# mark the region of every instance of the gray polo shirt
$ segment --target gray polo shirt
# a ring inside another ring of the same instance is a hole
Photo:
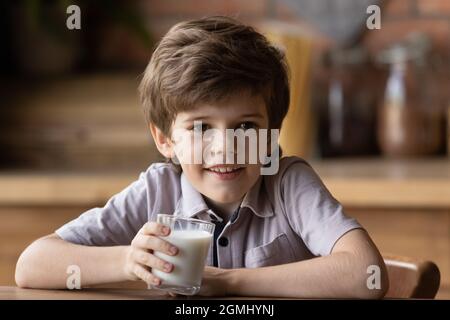
[[[356,220],[346,216],[340,203],[333,197],[307,162],[297,157],[286,157],[281,159],[278,174],[261,176],[244,197],[236,216],[227,223],[216,240],[218,266],[222,268],[257,267],[275,265],[304,260],[317,256],[328,255],[339,238],[350,230],[361,227]],[[93,246],[129,245],[140,228],[148,221],[155,221],[158,213],[172,214],[176,212],[187,217],[192,217],[209,221],[221,218],[208,208],[202,196],[190,183],[184,174],[168,163],[156,163],[140,174],[138,179],[122,191],[108,200],[104,207],[91,209],[59,228],[56,232],[61,238],[72,243]],[[213,252],[211,249],[206,261],[208,265],[213,265]]]

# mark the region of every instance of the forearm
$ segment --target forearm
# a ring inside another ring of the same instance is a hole
[[[16,281],[19,286],[33,288],[67,288],[67,280],[70,275],[67,268],[74,265],[79,267],[81,279],[81,287],[103,283],[118,282],[126,280],[125,273],[123,269],[124,247],[120,246],[110,247],[97,247],[76,245],[54,237],[47,237],[38,240],[31,244],[22,254],[17,262],[16,271]]]
[[[244,296],[263,296],[309,298],[378,298],[383,296],[385,289],[377,290],[371,290],[367,288],[367,266],[372,263],[383,264],[383,261],[370,261],[356,258],[353,253],[345,252],[339,252],[331,255],[293,263],[269,267],[250,269],[236,269],[230,271],[229,276],[230,289],[228,294]],[[384,271],[384,266],[379,267]],[[383,285],[386,279],[382,279]]]

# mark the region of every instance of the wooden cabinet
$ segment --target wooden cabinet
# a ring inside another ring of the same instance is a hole
[[[66,222],[78,216],[86,208],[74,206],[47,206],[34,205],[32,206],[0,206],[0,285],[15,285],[14,277],[15,271],[15,265],[20,254],[30,243],[38,238],[50,233]]]

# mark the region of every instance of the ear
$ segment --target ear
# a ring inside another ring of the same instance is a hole
[[[151,123],[149,126],[152,135],[158,150],[164,157],[171,159],[174,155],[173,144],[170,138],[165,135],[157,126]]]

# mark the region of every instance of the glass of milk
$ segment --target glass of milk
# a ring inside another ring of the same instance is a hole
[[[154,255],[168,262],[172,263],[174,267],[171,273],[167,273],[153,268],[151,272],[162,280],[160,286],[150,286],[153,288],[184,295],[193,295],[199,292],[200,289],[205,262],[213,236],[215,224],[209,222],[175,215],[161,214],[157,214],[157,222],[170,227],[171,231],[169,235],[161,238],[177,247],[179,250],[178,254],[174,256],[167,255],[161,252],[155,251]]]

